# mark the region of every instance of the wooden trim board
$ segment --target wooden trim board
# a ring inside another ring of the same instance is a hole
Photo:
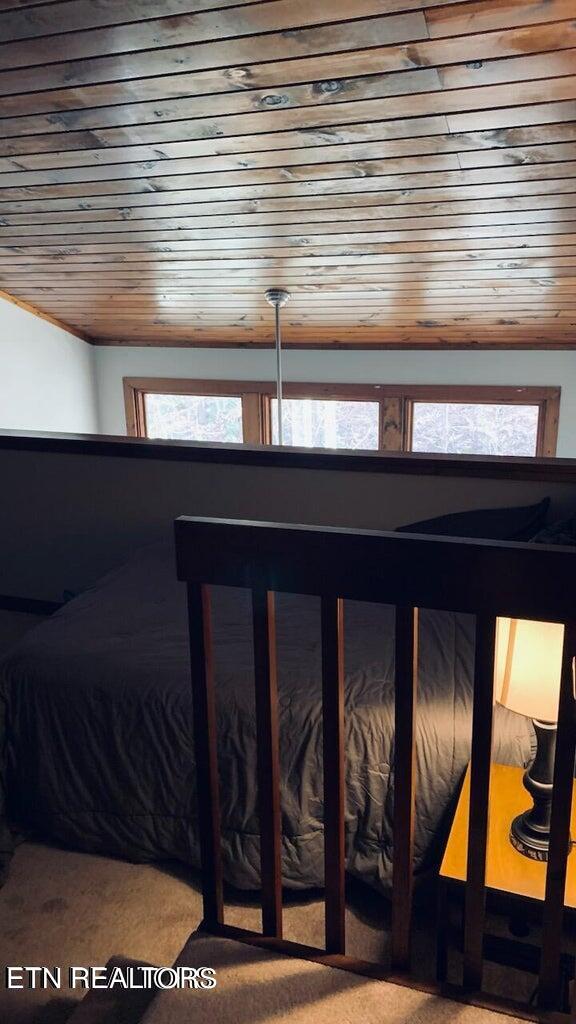
[[[26,301],[19,299],[5,291],[0,290],[0,299],[4,300],[33,315],[47,322],[73,336],[89,344],[94,344],[92,337],[77,328],[66,323]]]

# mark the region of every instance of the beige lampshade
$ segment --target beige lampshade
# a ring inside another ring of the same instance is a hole
[[[496,632],[495,673],[495,699],[509,709],[531,718],[547,722],[557,722],[564,632],[564,625],[556,623],[504,618],[498,618]]]

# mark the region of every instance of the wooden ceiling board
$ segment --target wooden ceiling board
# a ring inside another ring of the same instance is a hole
[[[394,46],[375,47],[372,32],[367,34],[368,49],[286,60],[203,70],[131,80],[8,95],[3,95],[2,112],[4,117],[46,113],[153,100],[243,91],[249,88],[272,88],[289,80],[293,84],[399,71],[411,68],[437,66],[445,82],[452,81],[452,87],[471,84],[490,84],[520,73],[523,64],[539,72],[535,77],[556,76],[569,66],[570,57],[564,57],[560,51],[573,49],[576,44],[576,25],[572,20],[547,25],[463,37],[456,48],[451,39],[427,40]],[[7,86],[3,76],[0,87]],[[366,24],[373,30],[374,22]],[[494,58],[513,58],[508,61]]]
[[[53,0],[0,0],[0,11],[5,11],[24,8],[53,2]]]
[[[284,312],[283,341],[298,347],[574,347],[576,343],[576,8],[571,0],[173,0],[0,0],[0,286],[13,300],[101,344],[268,346],[273,343],[273,314],[262,293],[273,285],[291,288],[294,298]]]
[[[147,176],[163,166],[181,167],[187,158],[191,172],[242,170],[317,163],[348,162],[373,158],[407,157],[441,153],[466,153],[473,150],[479,166],[485,156],[494,163],[526,161],[525,151],[530,148],[536,156],[547,145],[567,145],[576,140],[576,130],[574,122],[516,128],[498,132],[468,132],[453,136],[441,134],[414,134],[409,138],[379,138],[378,123],[370,125],[372,138],[366,130],[361,140],[338,144],[311,145],[306,133],[279,133],[282,144],[299,141],[299,147],[271,150],[263,148],[271,136],[231,140],[236,152],[221,152],[227,148],[219,141],[217,155],[210,155],[215,145],[210,142],[179,142],[158,147],[140,146],[102,150],[84,150],[61,153],[21,154],[16,158],[0,158],[0,172],[61,169],[64,181],[64,172],[96,167],[105,169],[104,173],[113,176],[118,165],[128,176],[133,165],[145,166]],[[256,150],[239,152],[240,145],[247,142],[260,145],[261,151]],[[406,133],[421,125],[422,118],[406,123]]]
[[[331,22],[341,25],[359,18],[381,14],[383,4],[378,0],[306,0],[266,0],[262,2],[185,14],[82,31],[56,33],[49,31],[50,45],[47,49],[43,37],[3,43],[0,35],[0,69],[53,63],[98,57],[102,54],[112,55],[225,40],[248,36],[255,37],[265,33],[294,31]],[[406,13],[390,21],[390,42],[414,31],[413,25],[420,25],[422,32],[426,23],[422,15]],[[386,0],[387,14],[400,10],[419,12],[425,4],[421,0]],[[428,4],[443,3],[447,0],[428,0]],[[55,18],[52,28],[59,25]],[[430,35],[429,29],[423,35]]]
[[[539,237],[521,243],[517,237],[508,238],[441,239],[432,250],[428,241],[379,242],[375,241],[296,246],[256,248],[245,255],[228,249],[197,246],[189,242],[140,246],[94,247],[55,247],[55,251],[45,246],[29,247],[21,253],[15,247],[0,246],[0,266],[15,266],[32,267],[38,264],[49,266],[65,261],[71,266],[80,263],[145,263],[165,260],[180,261],[199,268],[232,267],[343,265],[396,264],[406,262],[434,262],[463,257],[467,260],[513,258],[572,255],[576,250],[576,235],[554,239],[554,244],[543,246]]]
[[[86,140],[93,146],[137,145],[148,142],[160,143],[194,139],[208,139],[306,128],[309,122],[315,127],[336,128],[330,135],[338,143],[338,125],[362,124],[374,117],[392,122],[407,118],[435,116],[440,134],[453,119],[466,131],[484,130],[507,126],[537,124],[575,119],[576,79],[575,75],[522,83],[522,88],[512,90],[507,83],[441,91],[438,84],[432,91],[419,92],[420,77],[413,92],[393,94],[400,87],[391,85],[393,96],[386,96],[386,75],[351,80],[343,99],[329,84],[298,86],[279,95],[280,103],[268,105],[268,99],[277,95],[268,93],[221,95],[210,98],[218,103],[223,113],[211,115],[206,97],[171,101],[167,105],[143,104],[141,109],[127,109],[126,122],[109,128],[109,108],[102,108],[97,117],[88,117],[89,129],[78,128],[83,118],[75,116],[73,125],[60,132],[65,114],[51,114],[54,132],[25,132],[30,118],[0,119],[1,140],[0,155],[16,156],[20,153],[57,152],[82,148]],[[406,72],[412,82],[424,72],[428,85],[439,82],[435,69]],[[392,124],[385,133],[390,137],[402,137],[409,126]],[[114,106],[114,118],[123,117]]]
[[[420,225],[484,223],[498,225],[506,223],[541,222],[552,223],[576,217],[576,192],[530,196],[451,201],[448,215],[441,201],[409,203],[398,201],[388,206],[339,207],[306,209],[306,232],[322,231],[320,224],[333,224],[353,228],[357,221],[373,222],[385,229],[392,227],[408,227],[416,222]],[[197,209],[193,204],[175,204],[170,207],[169,215],[163,216],[156,210],[144,208],[136,209],[122,208],[105,211],[82,210],[69,212],[1,214],[0,219],[0,233],[10,233],[18,226],[20,238],[41,229],[50,233],[64,231],[72,233],[86,230],[117,231],[150,230],[164,225],[177,229],[179,225],[186,228],[223,229],[302,226],[301,211],[287,209],[276,212],[254,212],[195,216]]]
[[[111,56],[77,62],[70,61],[31,69],[23,68],[3,72],[0,94],[8,95],[120,81],[137,81],[148,76],[161,75],[166,76],[234,66],[251,67],[255,55],[254,38],[236,38],[232,51],[228,41],[192,45]],[[269,33],[258,38],[257,58],[259,62],[360,50],[365,47],[384,46],[400,42],[406,43],[429,38],[424,17],[419,13],[394,21],[389,17],[356,21],[347,24],[345,32],[336,24],[284,33]],[[233,73],[233,89],[242,77]]]
[[[66,168],[55,171],[0,172],[0,188],[50,184],[86,183],[138,178],[164,177],[168,168],[175,176],[195,174],[189,179],[194,186],[201,186],[208,181],[212,187],[220,183],[241,184],[261,181],[268,182],[328,177],[365,177],[380,173],[418,172],[433,170],[449,170],[496,166],[513,166],[543,163],[560,164],[576,158],[576,141],[547,146],[543,144],[512,149],[507,148],[473,151],[436,153],[393,158],[386,154],[385,159],[373,159],[371,155],[383,150],[382,144],[365,147],[365,155],[359,156],[363,147],[356,147],[356,156],[346,161],[337,161],[333,152],[328,153],[331,159],[316,163],[303,161],[277,168],[266,166],[249,170],[227,171],[224,177],[218,169],[200,171],[195,161],[183,159],[142,163],[127,163],[117,166],[100,166],[88,168]]]
[[[199,202],[206,197],[213,202],[270,199],[293,197],[300,200],[311,195],[336,196],[352,193],[365,197],[368,192],[382,192],[406,189],[422,192],[438,187],[447,192],[459,187],[480,186],[537,182],[542,191],[542,183],[549,179],[570,182],[576,167],[576,160],[540,165],[524,164],[493,168],[456,170],[454,160],[437,158],[425,161],[421,170],[398,169],[397,173],[386,173],[390,168],[382,162],[355,165],[357,173],[348,165],[331,166],[326,173],[324,166],[308,168],[300,174],[292,173],[288,176],[273,172],[256,172],[248,176],[248,183],[237,184],[234,173],[229,184],[221,185],[211,174],[192,180],[193,187],[184,192],[189,202]],[[177,175],[161,177],[156,183],[158,189],[151,189],[148,179],[128,180],[114,179],[104,183],[97,182],[42,186],[6,186],[0,190],[0,216],[3,203],[13,200],[43,201],[53,199],[71,203],[66,208],[82,207],[83,202],[103,208],[109,205],[111,197],[128,195],[131,199],[141,193],[146,197],[153,195],[156,202],[161,198],[168,205],[174,192],[181,198],[183,181]]]
[[[408,230],[385,231],[377,230],[372,222],[358,222],[357,230],[342,231],[343,224],[330,224],[309,233],[304,237],[293,234],[294,224],[256,230],[249,228],[223,229],[211,229],[120,232],[107,234],[86,232],[58,235],[0,235],[0,252],[4,255],[16,254],[25,255],[78,255],[86,253],[157,251],[171,252],[195,248],[197,242],[203,253],[224,247],[232,254],[234,250],[261,250],[266,256],[270,247],[296,247],[305,250],[318,242],[318,233],[323,245],[357,245],[369,243],[415,243],[444,242],[451,244],[461,240],[468,240],[468,246],[485,247],[521,244],[518,239],[530,239],[527,244],[536,244],[532,238],[540,239],[542,234],[541,223],[502,224],[498,226],[438,227],[414,226]],[[559,235],[557,241],[562,244],[572,244],[576,239],[576,220],[546,224],[546,235]]]
[[[25,39],[53,34],[55,25],[65,27],[66,33],[103,26],[118,25],[128,22],[133,23],[155,19],[160,14],[166,17],[196,13],[213,9],[221,9],[237,5],[238,0],[197,0],[196,4],[187,0],[162,0],[162,4],[154,0],[123,0],[120,5],[117,0],[66,0],[62,3],[51,0],[49,9],[35,6],[36,0],[31,0],[31,3],[20,5],[29,8],[6,15],[3,24],[3,41]],[[244,4],[255,3],[259,0],[244,0]]]

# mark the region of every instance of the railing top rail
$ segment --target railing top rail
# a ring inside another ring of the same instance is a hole
[[[307,594],[330,594],[346,598],[384,603],[566,622],[576,618],[576,548],[389,532],[182,516],[176,520],[175,527],[178,576],[180,580],[243,587],[262,587],[271,591]]]

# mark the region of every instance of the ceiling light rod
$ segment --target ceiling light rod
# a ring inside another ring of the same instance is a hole
[[[265,293],[265,297],[268,303],[275,307],[275,334],[277,401],[278,439],[278,443],[281,447],[283,443],[283,422],[282,399],[282,355],[280,321],[280,308],[285,305],[291,296],[290,292],[286,290],[278,288],[270,288]]]

